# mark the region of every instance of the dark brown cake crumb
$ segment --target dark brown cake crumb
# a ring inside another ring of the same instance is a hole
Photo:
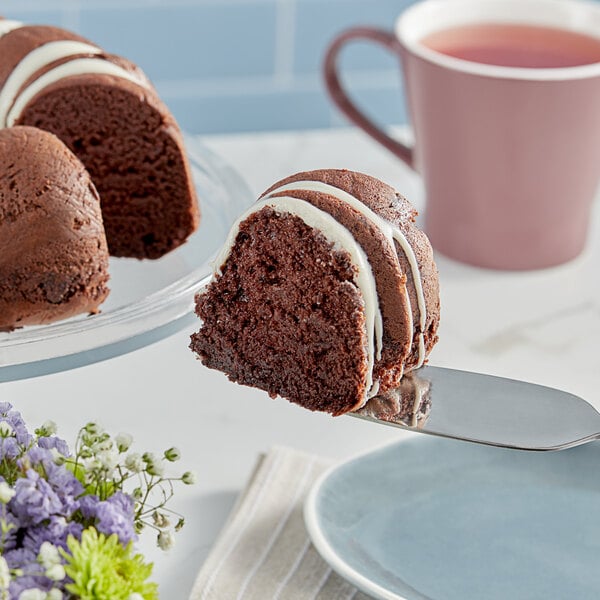
[[[91,75],[72,78],[71,82],[63,81],[50,87],[23,111],[18,123],[34,126],[54,133],[74,152],[87,168],[100,194],[103,217],[110,255],[140,258],[158,258],[182,244],[197,227],[199,216],[196,199],[181,142],[174,127],[136,85],[127,81],[119,82],[119,86],[102,84],[108,76]]]
[[[265,390],[273,397],[279,395],[308,408],[338,414],[347,410],[348,398],[362,397],[367,366],[366,341],[362,300],[354,282],[355,273],[347,252],[332,251],[332,244],[296,216],[280,214],[269,208],[264,208],[244,221],[221,277],[211,283],[206,293],[197,297],[197,314],[204,321],[200,332],[192,336],[191,347],[206,366],[226,372],[231,380]]]

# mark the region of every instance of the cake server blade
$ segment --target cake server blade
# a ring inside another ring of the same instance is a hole
[[[404,377],[401,398],[396,397],[397,407],[413,402],[416,408],[423,401],[430,404],[429,413],[418,421],[413,418],[409,423],[394,417],[392,410],[378,399],[374,398],[358,411],[347,414],[374,422],[432,435],[496,446],[525,450],[559,450],[579,445],[600,438],[600,413],[590,404],[576,395],[548,387],[505,378],[432,366],[426,366]]]

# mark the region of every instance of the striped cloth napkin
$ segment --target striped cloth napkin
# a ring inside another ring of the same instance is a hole
[[[189,600],[365,600],[369,598],[333,572],[310,543],[303,521],[303,501],[312,484],[328,465],[327,461],[286,447],[275,447],[260,458],[246,488],[240,496],[229,518],[197,577]]]

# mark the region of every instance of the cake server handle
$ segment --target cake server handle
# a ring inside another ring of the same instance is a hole
[[[371,399],[363,408],[349,415],[369,421],[427,434],[489,445],[516,449],[541,451],[565,449],[600,438],[600,413],[589,403],[576,395],[549,387],[501,377],[431,366],[426,366],[403,377],[403,403],[415,401],[414,406],[430,403],[429,412],[420,420],[395,418],[385,403],[376,398]]]

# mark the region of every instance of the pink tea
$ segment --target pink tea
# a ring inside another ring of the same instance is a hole
[[[539,26],[504,24],[481,23],[444,29],[425,36],[421,41],[423,45],[442,54],[473,62],[502,66],[528,68],[555,68],[579,66],[600,62],[600,39],[583,34],[562,29]]]

